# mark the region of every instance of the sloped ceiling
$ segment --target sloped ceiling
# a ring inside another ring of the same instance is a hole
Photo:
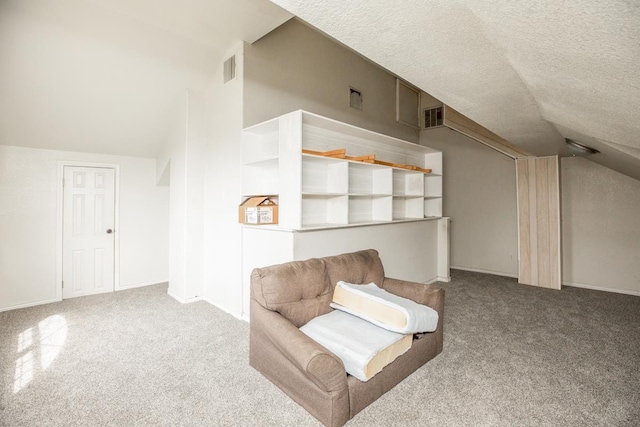
[[[0,8],[0,144],[7,145],[150,157],[155,157],[165,140],[174,120],[172,116],[186,89],[204,89],[229,48],[242,40],[252,42],[291,18],[290,14],[266,0],[88,0],[1,0]]]
[[[301,0],[271,0],[327,34],[461,112],[499,135],[537,155],[568,154],[564,146],[564,137],[570,138],[602,151],[588,158],[640,180],[640,2],[636,0],[576,0],[559,2],[555,0],[448,0],[391,2],[386,0],[317,0],[312,2]]]

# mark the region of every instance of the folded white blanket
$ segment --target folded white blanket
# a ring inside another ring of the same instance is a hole
[[[412,336],[398,334],[378,327],[369,322],[341,311],[335,310],[327,314],[315,318],[299,329],[304,333],[341,359],[344,364],[346,372],[362,381],[366,381],[382,370],[383,367],[390,363],[410,348],[412,341]]]
[[[438,312],[432,308],[388,292],[380,288],[374,283],[363,285],[355,285],[340,281],[336,286],[331,307],[355,315],[390,331],[405,334],[436,331],[438,323]]]

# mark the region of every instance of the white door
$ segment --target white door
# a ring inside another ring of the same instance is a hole
[[[114,275],[115,191],[115,170],[108,168],[80,167],[66,167],[64,169],[63,216],[63,298],[67,298],[114,291]]]

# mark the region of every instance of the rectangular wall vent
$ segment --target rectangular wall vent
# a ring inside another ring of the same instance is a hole
[[[226,83],[235,78],[236,74],[236,66],[235,55],[233,55],[224,62],[224,83]]]
[[[363,108],[362,103],[363,103],[362,99],[362,95],[361,91],[358,90],[350,87],[349,96],[349,103],[350,107],[360,110],[364,109]]]
[[[443,106],[428,109],[424,109],[424,129],[441,126],[443,125]]]

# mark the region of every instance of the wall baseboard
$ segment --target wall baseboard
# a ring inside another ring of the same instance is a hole
[[[480,273],[496,275],[506,277],[514,278],[518,279],[518,275],[516,274],[501,272],[494,271],[490,270],[473,268],[457,266],[452,266],[449,268],[453,269]]]
[[[439,281],[440,281],[440,277],[433,277],[421,283],[429,285],[432,284],[433,284]]]
[[[599,291],[610,292],[616,293],[636,296],[640,296],[640,290],[636,291],[632,290],[625,290],[610,288],[599,286],[580,284],[579,283],[563,282],[562,286],[581,288]]]
[[[237,311],[231,310],[226,307],[219,304],[213,300],[203,295],[202,300],[210,304],[228,314],[240,320],[243,320],[248,322],[248,319],[243,316],[244,315],[238,313]]]
[[[623,294],[636,296],[640,296],[640,290],[637,291],[633,290],[627,290],[611,288],[600,286],[582,284],[578,283],[566,282],[562,282],[562,286],[581,288],[599,291],[618,293]],[[487,270],[455,266],[451,266],[451,269],[455,269],[459,270],[475,272],[495,275],[513,278],[517,279],[518,276],[512,274]]]
[[[40,301],[21,304],[5,307],[0,307],[0,312],[8,311],[13,310],[30,307],[58,302],[62,301],[62,299],[55,298],[53,299],[46,300]]]
[[[201,300],[204,299],[200,296],[193,297],[185,299],[178,296],[173,293],[169,290],[167,290],[167,294],[178,301],[179,302],[183,304],[186,304],[196,302]]]
[[[118,291],[137,288],[146,286],[157,285],[164,283],[168,283],[170,281],[167,279],[159,279],[161,280],[157,280],[145,282],[135,283],[127,285],[122,285],[118,286],[115,290]]]
[[[0,307],[0,312],[13,310],[18,309],[25,308],[57,302],[60,302],[64,299],[60,298],[54,298],[46,300],[27,303],[21,304],[5,307]],[[123,290],[132,289],[146,286],[155,285],[168,282],[168,280],[157,280],[159,281],[154,281],[137,283],[125,286],[120,286],[114,289],[117,292]],[[92,294],[86,295],[87,296],[94,295]],[[179,299],[172,295],[174,298]]]

